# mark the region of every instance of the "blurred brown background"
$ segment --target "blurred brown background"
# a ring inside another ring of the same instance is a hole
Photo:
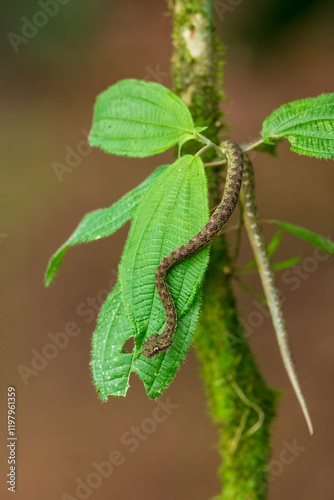
[[[166,395],[177,408],[150,435],[146,433],[135,452],[120,441],[133,426],[147,426],[157,404],[147,398],[141,382],[133,375],[128,396],[102,404],[97,398],[89,369],[90,343],[96,319],[88,322],[76,312],[79,305],[95,298],[111,279],[119,261],[128,225],[107,240],[70,250],[55,282],[48,290],[43,287],[43,277],[48,258],[63,243],[86,212],[110,205],[142,180],[159,164],[172,159],[172,154],[141,160],[113,157],[94,150],[81,157],[77,166],[57,179],[53,162],[65,164],[68,148],[76,149],[91,125],[93,104],[98,93],[122,78],[149,78],[170,87],[170,20],[164,0],[126,1],[89,0],[62,2],[57,13],[25,41],[8,37],[9,32],[21,35],[24,17],[30,21],[41,8],[36,0],[3,0],[0,24],[2,29],[1,48],[1,210],[0,241],[2,300],[1,399],[1,498],[11,498],[6,488],[6,386],[15,385],[17,393],[17,499],[34,500],[79,498],[75,493],[77,477],[84,481],[95,471],[93,463],[106,461],[113,450],[120,451],[124,460],[100,486],[81,498],[106,499],[207,500],[219,491],[217,472],[219,457],[215,449],[217,433],[209,418],[199,368],[193,350]],[[283,367],[269,318],[251,332],[250,342],[267,382],[284,391],[274,429],[273,474],[268,499],[331,500],[334,496],[334,398],[333,389],[334,259],[315,260],[313,248],[286,235],[277,258],[301,255],[302,278],[293,273],[277,279],[286,298],[284,306],[296,361],[316,431],[311,439]],[[217,28],[227,46],[224,89],[229,99],[223,106],[233,139],[245,143],[258,136],[263,119],[282,103],[333,91],[334,69],[333,4],[329,1],[225,1],[229,8],[222,16],[222,2],[214,2]],[[289,152],[288,144],[279,145],[279,159],[257,154],[254,159],[261,216],[289,221],[334,238],[333,223],[334,197],[334,163],[310,159]],[[40,353],[49,342],[48,334],[62,332],[67,322],[76,322],[81,331],[48,365],[23,381],[17,366],[31,367],[33,348]],[[255,310],[254,299],[235,287],[244,320]],[[280,453],[295,441],[301,448],[289,464],[281,465]],[[250,248],[244,243],[240,263],[250,258]],[[267,226],[268,237],[274,233]]]

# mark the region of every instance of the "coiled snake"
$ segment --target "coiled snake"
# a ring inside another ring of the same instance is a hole
[[[192,238],[189,241],[173,251],[162,260],[158,267],[155,277],[155,284],[165,309],[167,319],[164,331],[162,333],[152,335],[143,345],[143,354],[147,359],[167,350],[171,346],[174,334],[177,327],[177,314],[174,302],[166,282],[167,274],[171,268],[188,257],[199,251],[211,243],[222,230],[230,217],[237,203],[241,186],[243,171],[243,155],[239,146],[231,141],[226,141],[222,146],[222,152],[226,154],[228,166],[224,192],[220,203],[204,227]]]
[[[283,315],[278,291],[275,284],[275,278],[267,252],[267,248],[257,209],[255,194],[254,177],[253,167],[247,155],[243,155],[240,147],[231,141],[227,141],[220,146],[227,159],[227,176],[222,200],[204,227],[192,238],[186,243],[173,251],[162,260],[158,267],[155,278],[156,287],[165,309],[167,319],[164,331],[160,334],[153,334],[143,345],[143,356],[150,358],[167,350],[171,345],[177,326],[177,314],[174,302],[166,282],[168,271],[177,264],[210,244],[223,229],[235,208],[238,200],[239,194],[243,208],[244,222],[258,267],[267,302],[271,315],[284,365],[289,377],[302,410],[311,435],[313,432],[313,427],[303,394],[298,379],[289,344],[288,335]]]

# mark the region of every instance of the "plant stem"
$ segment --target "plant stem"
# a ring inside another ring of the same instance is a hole
[[[242,148],[243,152],[247,152],[255,148],[263,143],[263,139],[261,138],[259,139],[258,139],[249,144],[242,146]]]
[[[219,430],[219,442],[217,447],[223,462],[219,472],[224,488],[217,498],[224,500],[264,500],[266,496],[268,476],[267,463],[271,453],[270,438],[270,424],[275,412],[276,394],[266,386],[259,372],[244,335],[231,285],[231,276],[223,269],[231,269],[231,259],[228,252],[226,236],[222,234],[212,245],[211,262],[205,284],[203,307],[195,343],[198,358],[202,364],[202,373],[205,383],[210,413]],[[223,98],[221,91],[222,83],[222,48],[212,33],[210,0],[175,0],[169,2],[173,15],[173,43],[172,74],[174,81],[174,89],[190,109],[196,126],[208,126],[205,135],[213,142],[219,145],[220,135],[224,127],[219,105]],[[207,170],[210,202],[210,207],[220,202],[219,187],[219,172],[221,167],[217,166]],[[250,437],[247,433],[258,421],[259,415],[253,408],[260,408],[264,415],[264,422]],[[210,162],[215,159],[216,152],[212,149],[204,153],[204,161]],[[194,142],[184,145],[185,152],[193,154],[198,148]],[[252,407],[245,405],[245,400],[252,402]]]

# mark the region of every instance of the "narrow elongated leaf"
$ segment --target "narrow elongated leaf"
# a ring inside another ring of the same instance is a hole
[[[148,335],[159,332],[166,319],[163,306],[155,286],[155,272],[162,259],[172,251],[185,243],[201,229],[209,218],[206,180],[202,162],[199,157],[187,155],[182,157],[169,167],[146,194],[137,210],[124,251],[120,267],[120,279],[123,289],[123,295],[129,317],[138,333]],[[167,281],[177,308],[179,319],[185,314],[193,302],[204,276],[209,258],[209,252],[207,247],[177,265],[168,274]]]
[[[142,183],[121,198],[109,208],[101,209],[86,214],[76,229],[69,238],[57,251],[51,258],[49,262],[45,277],[45,283],[48,287],[53,280],[62,261],[69,246],[72,246],[80,243],[91,242],[111,235],[129,220],[132,219],[139,204],[144,194],[160,175],[166,170],[167,166],[165,165],[159,167]]]
[[[140,354],[142,342],[136,335],[127,319],[122,301],[121,286],[117,283],[113,291],[107,298],[100,312],[96,329],[93,336],[91,366],[94,383],[102,401],[107,401],[108,396],[125,396],[127,391],[131,372],[136,372],[144,383],[148,395],[152,398],[158,397],[168,386],[173,379],[177,370],[184,359],[191,343],[197,321],[200,304],[200,297],[196,300],[184,317],[180,319],[174,338],[172,346],[164,353],[152,359],[145,358]],[[123,347],[125,342],[132,336],[136,336],[136,343],[132,353],[125,353]]]
[[[158,83],[131,79],[121,81],[110,87],[99,96],[95,105],[93,125],[89,137],[89,141],[92,146],[97,146],[109,153],[126,156],[139,157],[145,157],[162,152],[181,141],[194,136],[198,132],[205,129],[195,129],[192,117],[188,109],[180,99],[168,89]]]
[[[320,158],[330,159],[334,158],[334,93],[330,94],[323,94],[317,97],[300,100],[285,104],[276,110],[264,121],[261,135],[266,143],[270,143],[282,137],[287,138],[291,145],[291,149],[297,153]]]
[[[268,245],[267,250],[268,254],[270,257],[274,255],[279,246],[283,235],[283,231],[280,231],[276,232],[272,238],[272,239]]]
[[[272,222],[282,229],[296,236],[309,242],[315,246],[320,248],[330,254],[334,254],[334,241],[330,240],[330,239],[313,232],[302,227],[281,221],[273,220]]]
[[[272,267],[274,271],[278,272],[286,269],[298,264],[301,260],[301,258],[300,256],[296,256],[281,262],[274,263]]]

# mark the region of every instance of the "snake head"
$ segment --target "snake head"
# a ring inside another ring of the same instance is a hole
[[[143,345],[143,349],[142,353],[145,358],[151,358],[165,351],[169,348],[172,343],[170,339],[166,338],[166,336],[162,334],[153,334]]]

